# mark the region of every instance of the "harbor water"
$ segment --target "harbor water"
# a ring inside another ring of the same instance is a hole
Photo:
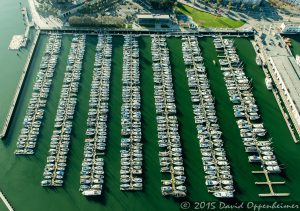
[[[298,34],[296,35],[290,35],[287,37],[291,38],[291,44],[290,48],[294,56],[299,55],[300,55],[300,35]]]
[[[14,34],[24,34],[26,26],[25,27],[21,12],[21,8],[19,2],[15,0],[11,1],[7,0],[3,0],[1,3],[0,13],[1,11],[0,28],[1,33],[0,36],[0,59],[1,71],[0,82],[1,86],[0,93],[0,97],[1,101],[0,106],[0,115],[1,129],[2,125],[10,106],[11,100],[14,96],[17,84],[18,84],[29,49],[23,49],[20,51],[8,51],[9,44]],[[31,35],[31,39],[29,41],[29,45],[31,42],[33,37]]]
[[[105,175],[103,192],[101,196],[86,198],[79,191],[79,182],[88,112],[93,67],[95,59],[97,36],[86,36],[86,50],[78,94],[78,100],[73,122],[73,127],[64,184],[63,188],[45,188],[40,186],[48,152],[65,71],[72,38],[72,35],[63,35],[61,48],[47,105],[34,156],[15,156],[14,152],[34,83],[48,39],[48,35],[41,35],[13,120],[7,136],[0,144],[0,189],[14,208],[23,211],[48,211],[123,210],[180,210],[180,201],[218,201],[206,189],[196,127],[194,121],[191,98],[189,91],[182,51],[181,38],[168,38],[167,43],[170,53],[170,58],[180,136],[182,145],[185,171],[187,178],[187,199],[176,199],[161,196],[160,186],[164,175],[160,173],[158,154],[159,150],[158,143],[156,117],[154,101],[154,87],[151,50],[151,37],[138,37],[140,51],[142,135],[143,151],[143,176],[144,186],[143,191],[132,192],[120,191],[120,160],[122,81],[123,46],[124,40],[122,36],[113,36],[112,63],[109,108],[107,149],[104,158],[104,169]],[[199,43],[216,105],[216,112],[223,135],[224,145],[231,167],[231,171],[234,179],[235,197],[231,202],[252,201],[299,201],[300,197],[299,167],[300,159],[300,146],[294,143],[272,93],[266,89],[264,81],[265,76],[261,68],[255,64],[255,52],[249,40],[244,38],[235,38],[235,44],[239,55],[244,64],[246,74],[252,81],[254,95],[257,101],[264,124],[272,140],[275,154],[280,164],[283,164],[283,173],[277,176],[271,176],[272,181],[286,181],[285,185],[274,187],[275,191],[291,193],[290,197],[274,198],[259,198],[257,194],[268,192],[267,187],[254,185],[256,181],[265,181],[260,175],[253,175],[250,171],[260,169],[249,164],[238,129],[221,70],[219,65],[212,62],[218,60],[217,53],[214,47],[212,38],[198,38]],[[19,6],[18,2],[12,1],[7,1],[0,9],[6,22],[2,18],[1,23],[0,63],[1,67],[0,78],[0,122],[4,120],[21,73],[29,48],[17,53],[6,50],[13,33],[23,33],[22,17],[16,17],[12,14],[18,14]],[[12,26],[8,24],[7,19],[14,19],[16,25]],[[3,206],[0,201],[0,211]]]

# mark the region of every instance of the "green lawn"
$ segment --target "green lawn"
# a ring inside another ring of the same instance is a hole
[[[197,23],[199,27],[216,28],[237,28],[242,26],[246,22],[234,20],[226,17],[216,16],[209,13],[203,12],[183,4],[178,3],[176,7],[176,11],[184,14],[190,16],[193,20],[193,21]]]

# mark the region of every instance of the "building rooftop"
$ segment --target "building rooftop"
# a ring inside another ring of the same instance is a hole
[[[284,56],[278,55],[280,56],[271,56],[271,58],[281,76],[283,81],[284,81],[285,85],[289,92],[293,100],[298,111],[299,113],[300,109],[300,85],[299,87],[300,81],[300,69],[296,62],[295,58],[292,56]]]

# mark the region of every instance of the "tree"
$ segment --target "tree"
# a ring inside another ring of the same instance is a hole
[[[240,6],[240,9],[244,9],[245,5],[243,2]]]
[[[227,9],[230,10],[231,10],[232,6],[232,0],[229,0],[228,4],[227,5]]]
[[[108,27],[123,27],[125,26],[124,21],[122,18],[109,16],[98,16],[97,18],[89,16],[85,15],[87,16],[73,16],[69,17],[69,22],[71,26],[76,26],[81,27],[79,26],[87,27],[85,26],[94,27],[103,27],[101,26]]]
[[[204,3],[208,4],[209,2],[209,0],[204,0]]]
[[[252,7],[253,11],[255,9],[257,5],[255,4],[253,4]]]
[[[162,9],[160,10],[168,9],[172,8],[176,1],[177,0],[149,0],[150,3],[154,9]]]

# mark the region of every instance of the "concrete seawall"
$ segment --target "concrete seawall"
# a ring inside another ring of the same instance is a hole
[[[35,36],[30,50],[26,61],[24,67],[23,71],[18,84],[16,92],[12,101],[12,103],[10,107],[1,132],[0,134],[0,138],[2,139],[6,136],[14,113],[23,87],[27,74],[28,71],[31,63],[32,57],[35,51],[40,35],[40,31],[38,29]]]

